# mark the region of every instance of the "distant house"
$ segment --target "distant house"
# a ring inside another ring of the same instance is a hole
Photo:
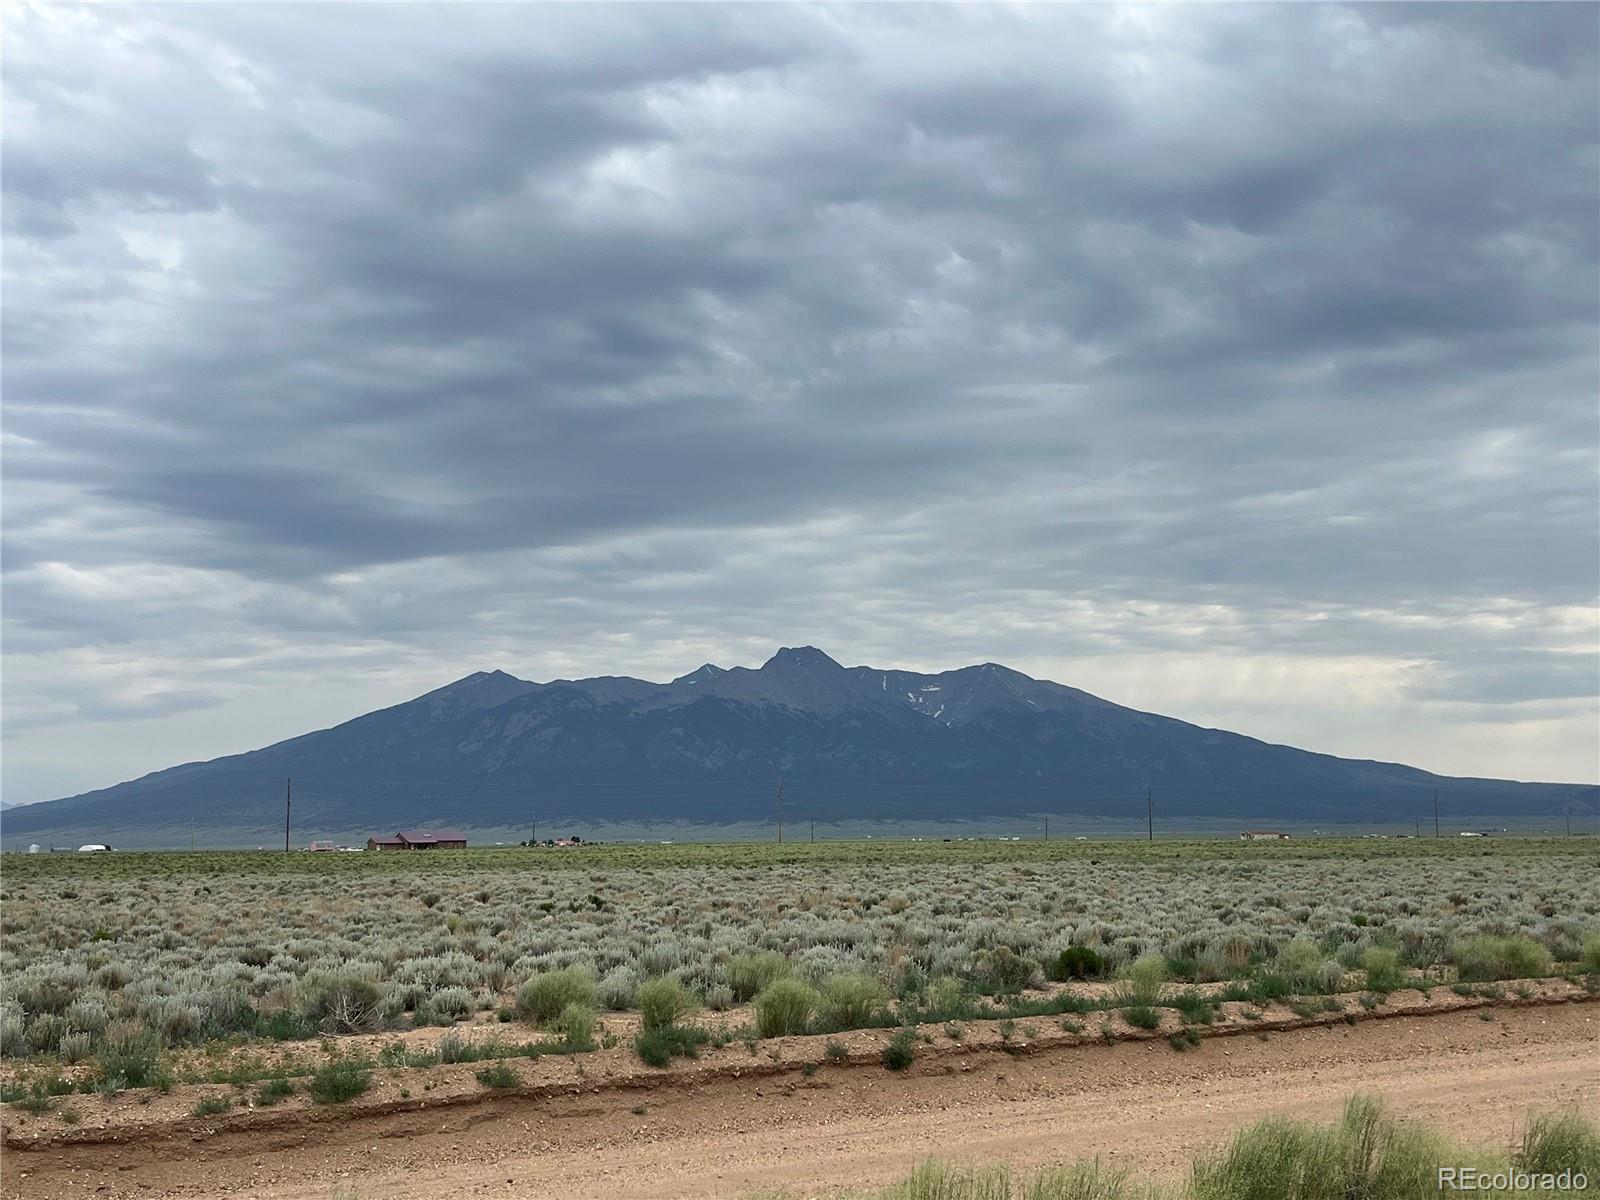
[[[1241,840],[1251,841],[1262,840],[1289,840],[1289,834],[1280,831],[1264,830],[1248,830],[1241,833]]]
[[[467,837],[462,831],[445,829],[431,830],[413,829],[400,831],[392,837],[370,837],[367,842],[367,849],[373,851],[422,850],[447,849],[466,849]]]
[[[307,850],[315,852],[332,852],[338,850],[335,842],[327,840],[315,840],[308,844]]]

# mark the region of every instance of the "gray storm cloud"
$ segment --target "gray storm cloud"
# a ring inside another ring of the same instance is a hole
[[[1143,707],[1339,753],[1399,758],[1445,772],[1598,779],[1596,594],[1600,579],[1597,23],[1583,5],[1412,6],[916,7],[201,6],[19,10],[5,44],[5,565],[7,798],[35,800],[286,736],[491,665],[530,675],[626,672],[662,677],[812,641],[845,660],[927,667],[994,658]]]

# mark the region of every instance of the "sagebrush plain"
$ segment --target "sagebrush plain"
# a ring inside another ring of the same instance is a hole
[[[722,1010],[749,999],[781,976],[835,999],[840,1021],[883,1023],[958,997],[1016,993],[1061,977],[1127,978],[1137,964],[1174,984],[1281,976],[1297,994],[1361,986],[1366,972],[1438,982],[1526,977],[1580,969],[1600,947],[1600,841],[1581,839],[1311,840],[1271,845],[1228,842],[1022,842],[615,846],[395,854],[229,853],[6,856],[0,946],[0,1051],[9,1059],[88,1061],[110,1043],[141,1037],[168,1049],[218,1040],[282,1039],[449,1024],[492,1013],[531,1015],[517,997],[559,971],[593,980],[573,997],[602,1011],[631,1011],[651,980],[679,984],[686,1006]]]

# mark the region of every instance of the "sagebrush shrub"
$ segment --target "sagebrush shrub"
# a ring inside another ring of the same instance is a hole
[[[726,969],[727,981],[735,999],[740,1002],[749,1000],[775,980],[787,976],[791,970],[790,962],[780,953],[769,951],[737,954],[730,958]]]
[[[821,1001],[819,993],[813,988],[797,979],[783,978],[772,982],[755,999],[756,1026],[761,1037],[774,1037],[806,1033]]]
[[[1457,968],[1458,977],[1465,981],[1488,981],[1542,977],[1548,974],[1551,968],[1551,956],[1547,949],[1530,938],[1521,936],[1498,937],[1482,935],[1458,941],[1452,948],[1452,958]]]
[[[623,1011],[633,1007],[635,994],[642,978],[638,970],[631,966],[623,965],[610,969],[598,984],[599,999],[605,1008],[612,1011]]]
[[[306,1021],[326,1033],[349,1033],[370,1032],[381,1027],[379,1004],[382,993],[377,984],[369,979],[346,973],[314,972],[305,977],[297,990],[295,1007],[298,1014]]]
[[[582,967],[570,967],[565,969],[538,975],[522,984],[517,994],[516,1006],[519,1014],[537,1024],[544,1025],[550,1023],[570,1004],[594,1006],[597,999],[597,989],[593,973]]]
[[[983,980],[997,991],[1003,993],[1014,993],[1027,986],[1039,971],[1038,964],[1031,959],[1016,953],[1010,946],[1001,945],[985,953],[980,962],[979,971]]]

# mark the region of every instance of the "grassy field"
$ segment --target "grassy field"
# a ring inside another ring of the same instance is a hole
[[[1096,862],[1149,863],[1231,862],[1441,860],[1492,860],[1563,857],[1600,864],[1600,837],[1408,838],[1305,837],[1279,842],[1244,842],[1235,837],[1203,839],[1007,840],[1003,839],[720,842],[618,843],[556,848],[476,848],[445,852],[349,854],[269,851],[123,851],[107,854],[6,854],[0,862],[0,879],[24,883],[38,879],[95,879],[300,874],[337,878],[379,873],[413,876],[501,871],[586,871],[627,868],[753,868],[792,865],[1075,863]]]
[[[569,1042],[595,1009],[636,1010],[667,990],[672,1004],[725,1009],[759,994],[805,1008],[807,1029],[890,1022],[910,1012],[959,1011],[967,996],[1024,990],[1056,977],[1122,978],[1127,988],[1232,980],[1259,993],[1328,993],[1360,981],[1379,990],[1419,971],[1436,981],[1520,978],[1562,970],[1600,971],[1600,841],[1592,839],[1404,839],[1400,840],[957,842],[629,845],[384,854],[191,853],[5,856],[0,873],[0,1055],[77,1063],[136,1042],[170,1048],[229,1038],[286,1038],[452,1024],[497,1009]]]

